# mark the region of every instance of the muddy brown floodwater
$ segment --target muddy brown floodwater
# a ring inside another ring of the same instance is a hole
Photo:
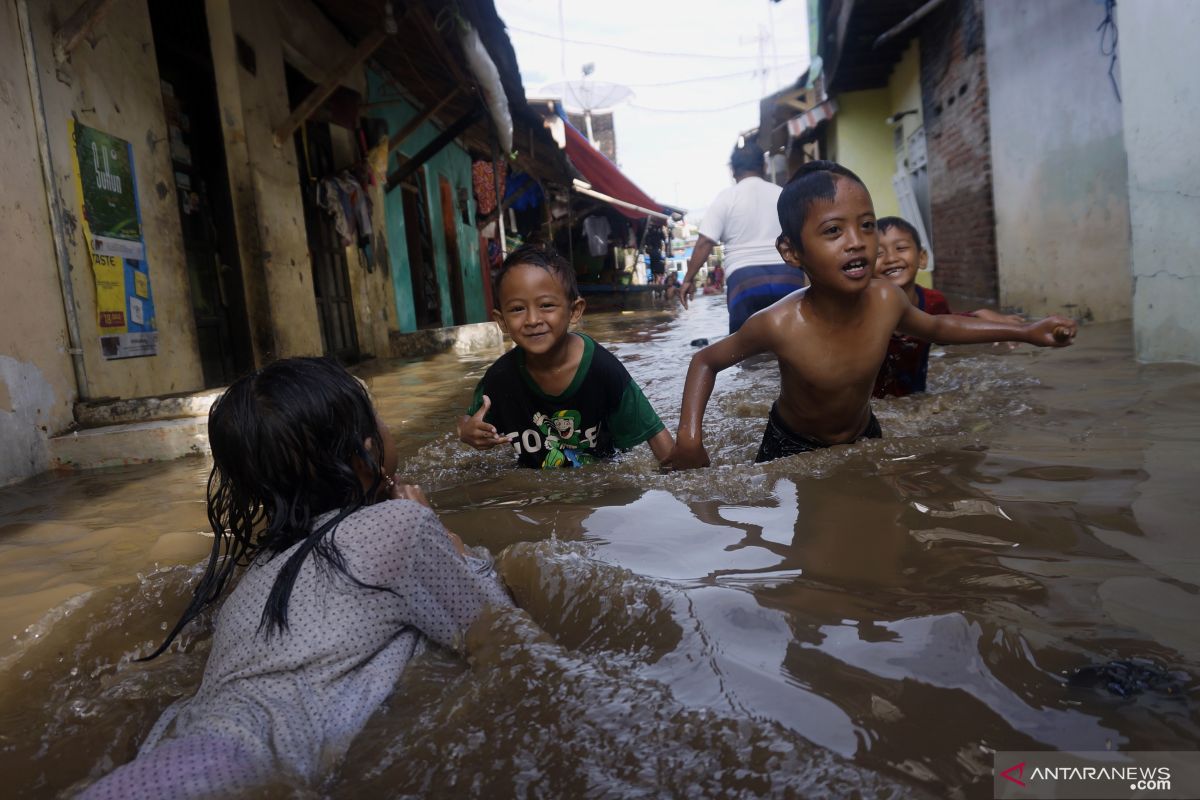
[[[1136,365],[1127,324],[1087,325],[1067,351],[981,347],[935,350],[928,395],[876,403],[887,438],[757,466],[750,464],[778,379],[772,363],[722,373],[706,420],[712,469],[660,475],[646,447],[580,473],[519,471],[505,452],[477,454],[457,444],[451,430],[476,381],[496,353],[374,365],[363,373],[398,441],[405,475],[426,486],[449,528],[499,554],[502,577],[548,638],[504,618],[476,634],[469,663],[435,652],[416,661],[335,774],[311,795],[339,798],[431,795],[562,797],[756,796],[989,797],[992,750],[1191,750],[1200,739],[1200,545],[1198,472],[1200,370],[1183,365]],[[202,624],[154,663],[135,664],[176,618],[208,543],[203,498],[208,462],[188,461],[39,478],[0,491],[0,761],[6,796],[50,797],[73,790],[132,757],[160,710],[198,685],[211,635]],[[673,429],[692,339],[720,335],[726,322],[721,298],[704,298],[687,313],[594,314],[583,327],[621,357]]]

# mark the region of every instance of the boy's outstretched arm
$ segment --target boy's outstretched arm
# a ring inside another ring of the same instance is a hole
[[[702,349],[693,356],[686,376],[679,426],[674,448],[662,466],[672,469],[688,469],[708,466],[710,462],[703,444],[702,424],[704,411],[713,390],[717,373],[753,355],[769,350],[770,321],[765,313],[760,312],[749,319],[738,332]]]
[[[1005,314],[986,308],[980,308],[965,315],[972,316],[987,321],[1000,322],[1004,322],[1021,325],[1027,321],[1021,316],[1014,314]]]
[[[941,315],[931,316],[908,304],[896,327],[900,332],[929,341],[946,344],[961,344],[1012,341],[1024,342],[1038,346],[1063,347],[1070,345],[1077,331],[1077,322],[1063,317],[1053,316],[1031,323],[1017,323],[956,315]]]
[[[491,402],[487,395],[483,395],[481,406],[474,415],[462,415],[457,424],[457,431],[461,441],[477,449],[484,450],[500,444],[507,444],[509,440],[498,433],[494,425],[484,422],[484,418],[490,408]]]

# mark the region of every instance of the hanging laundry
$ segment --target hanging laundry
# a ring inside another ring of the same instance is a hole
[[[519,213],[539,206],[542,202],[542,190],[532,177],[524,173],[510,175],[506,181],[505,196],[506,201],[519,193],[509,206]],[[525,188],[528,183],[534,185]]]
[[[345,170],[336,177],[322,179],[317,185],[317,201],[319,206],[334,219],[335,228],[343,246],[356,245],[361,248],[370,247],[372,238],[371,203],[369,193],[349,170]]]
[[[473,190],[475,194],[478,212],[481,216],[489,214],[497,207],[496,188],[496,180],[494,176],[494,164],[489,161],[479,160],[472,163]],[[508,167],[506,162],[500,162],[499,169],[499,184],[505,185]]]
[[[353,222],[353,227],[356,234],[356,242],[359,247],[368,247],[371,242],[372,229],[371,218],[371,202],[369,194],[356,177],[349,170],[345,170],[337,176],[337,182],[343,193],[349,208],[348,215]]]
[[[593,215],[584,219],[582,224],[590,255],[598,257],[605,255],[608,250],[608,239],[612,229],[608,220],[605,216]]]
[[[317,183],[316,192],[318,206],[333,218],[335,229],[343,245],[348,245],[352,243],[354,238],[350,226],[350,220],[343,203],[341,190],[336,178],[324,178]]]

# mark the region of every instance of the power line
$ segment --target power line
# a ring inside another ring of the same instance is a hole
[[[693,114],[714,113],[727,111],[747,105],[760,103],[760,99],[753,99],[731,104],[726,106],[711,108],[685,108],[672,109],[649,107],[629,102],[628,106],[638,110],[658,113],[675,114]]]
[[[632,88],[650,88],[672,86],[697,82],[702,82],[737,77],[744,77],[757,75],[761,70],[757,68],[750,70],[745,70],[737,72],[691,78],[662,82],[638,84],[624,84]],[[802,59],[776,67],[766,68],[767,72],[794,66],[805,63]]]
[[[720,55],[705,53],[671,52],[629,47],[601,42],[568,38],[562,35],[545,33],[511,26],[507,26],[506,30],[561,42],[605,48],[649,56],[691,58],[700,58],[710,60],[759,60],[759,55]],[[803,61],[804,55],[785,55],[780,57]]]

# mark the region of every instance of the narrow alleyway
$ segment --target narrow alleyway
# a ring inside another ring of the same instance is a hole
[[[713,470],[660,475],[648,450],[588,470],[586,477],[516,470],[507,452],[475,453],[456,443],[451,425],[493,353],[381,363],[363,372],[402,451],[401,471],[424,485],[450,528],[502,555],[500,570],[521,604],[561,647],[529,644],[520,632],[498,628],[470,668],[432,653],[405,677],[394,704],[378,713],[338,774],[332,797],[372,796],[381,790],[448,793],[468,774],[502,794],[519,794],[536,779],[542,792],[582,796],[606,787],[706,786],[713,790],[852,787],[871,797],[888,791],[980,794],[991,773],[987,748],[1187,749],[1200,733],[1190,704],[1200,673],[1200,640],[1195,631],[1200,545],[1188,534],[1196,509],[1186,471],[1200,435],[1192,409],[1200,396],[1200,369],[1133,364],[1127,325],[1091,325],[1069,351],[956,347],[933,361],[930,394],[878,404],[885,440],[759,466],[748,464],[777,378],[772,364],[722,374],[711,411]],[[128,758],[163,705],[196,687],[208,644],[203,630],[151,665],[129,663],[161,636],[209,544],[203,505],[207,461],[198,459],[42,478],[0,491],[0,720],[0,771],[42,796]],[[717,296],[678,316],[656,311],[585,316],[584,328],[613,347],[672,426],[690,341],[723,326],[723,299]],[[1112,662],[1134,658],[1162,677],[1130,701],[1086,677]]]

